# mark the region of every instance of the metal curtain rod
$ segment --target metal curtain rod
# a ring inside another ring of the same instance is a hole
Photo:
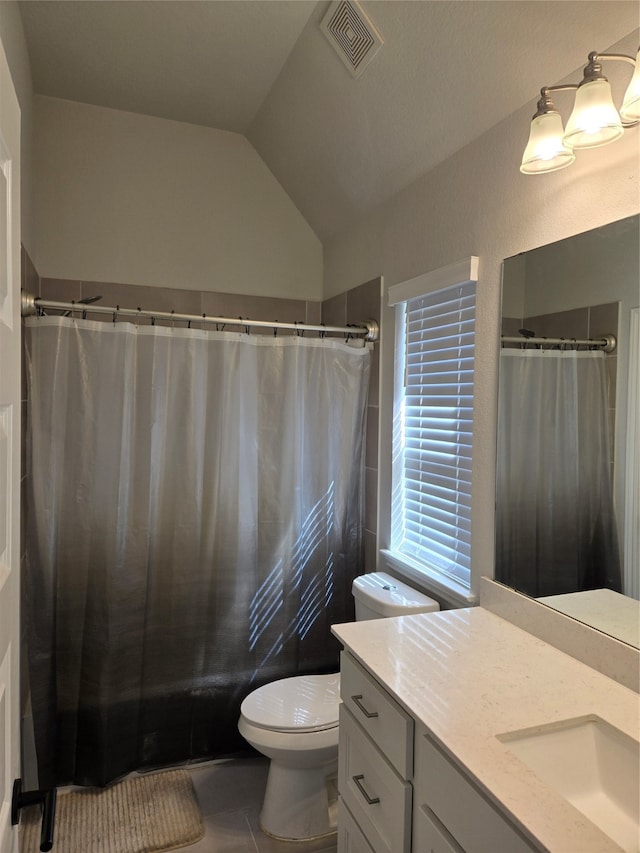
[[[612,334],[608,334],[595,339],[581,339],[555,338],[519,336],[501,336],[501,343],[517,343],[523,345],[530,344],[551,345],[587,346],[600,349],[607,353],[611,353],[615,350],[617,343],[616,336]]]
[[[149,318],[194,323],[241,326],[245,327],[284,328],[296,331],[315,331],[321,333],[338,333],[350,336],[363,336],[366,341],[377,341],[379,337],[379,326],[376,320],[366,320],[350,326],[336,326],[270,321],[253,320],[246,318],[234,318],[158,311],[82,304],[78,302],[62,302],[44,299],[22,294],[22,316],[36,315],[41,309],[49,309],[80,313],[97,313],[113,315],[114,321],[120,316]]]

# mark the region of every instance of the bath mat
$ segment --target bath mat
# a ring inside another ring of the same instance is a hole
[[[106,789],[89,789],[59,794],[57,800],[54,845],[54,853],[159,853],[190,845],[201,839],[204,833],[200,810],[189,773],[184,769],[130,777]],[[20,853],[38,853],[40,837],[40,807],[32,807],[23,811],[20,830]]]

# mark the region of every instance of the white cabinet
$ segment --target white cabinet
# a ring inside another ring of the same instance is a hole
[[[413,850],[422,853],[495,853],[502,850],[511,853],[529,853],[537,849],[501,814],[497,808],[442,751],[423,727],[417,725],[415,750]]]
[[[347,654],[343,653],[341,663],[341,699],[339,730],[339,763],[338,784],[340,796],[339,809],[348,824],[344,831],[339,822],[338,849],[341,853],[356,851],[380,853],[411,853],[411,837],[412,786],[409,780],[413,762],[413,720],[368,672]]]
[[[351,814],[341,796],[338,803],[338,838],[337,843],[338,849],[344,853],[373,853],[373,849],[368,842],[362,831]]]
[[[538,849],[515,828],[434,741],[425,727],[415,722],[377,680],[348,653],[343,652],[341,660],[341,699],[339,730],[339,790],[338,853],[498,853],[529,853]]]
[[[413,771],[413,719],[399,705],[369,672],[347,653],[343,652],[341,656],[341,698],[345,706],[403,779],[410,779]]]
[[[431,853],[465,853],[462,849],[444,826],[439,821],[433,812],[425,805],[420,805],[417,801],[414,812],[414,824],[413,841],[414,849]]]

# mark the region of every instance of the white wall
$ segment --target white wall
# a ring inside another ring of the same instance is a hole
[[[316,300],[322,299],[322,245],[249,142],[239,134],[36,95],[33,108],[37,130],[34,147],[36,187],[35,220],[37,238],[33,260],[40,275],[55,278],[122,283]]]
[[[33,204],[32,150],[33,128],[33,89],[29,61],[24,32],[17,4],[14,0],[0,0],[0,38],[6,55],[21,111],[21,241],[28,253],[32,254],[34,247]]]
[[[480,257],[477,321],[476,401],[473,470],[477,499],[472,518],[473,565],[482,573],[493,576],[494,546],[495,450],[501,279],[501,260],[531,248],[540,246],[640,211],[640,128],[629,130],[621,140],[605,148],[579,152],[577,161],[567,169],[546,175],[524,176],[518,170],[534,106],[518,111],[343,233],[325,243],[325,299],[382,273],[386,287],[473,255]],[[384,548],[389,476],[389,418],[393,324],[388,312],[383,317],[381,353],[380,490],[378,526],[381,544]],[[638,44],[638,33],[616,46],[616,50],[634,55]]]

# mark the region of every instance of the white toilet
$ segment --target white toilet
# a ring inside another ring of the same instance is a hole
[[[297,676],[276,681],[258,688],[246,697],[242,704],[238,727],[241,734],[255,749],[271,759],[264,801],[260,817],[261,828],[269,835],[286,840],[307,840],[329,834],[336,831],[337,796],[336,781],[338,754],[338,712],[341,675],[337,674]],[[437,602],[384,573],[371,573],[355,579],[352,590],[355,599],[356,621],[440,610]]]

